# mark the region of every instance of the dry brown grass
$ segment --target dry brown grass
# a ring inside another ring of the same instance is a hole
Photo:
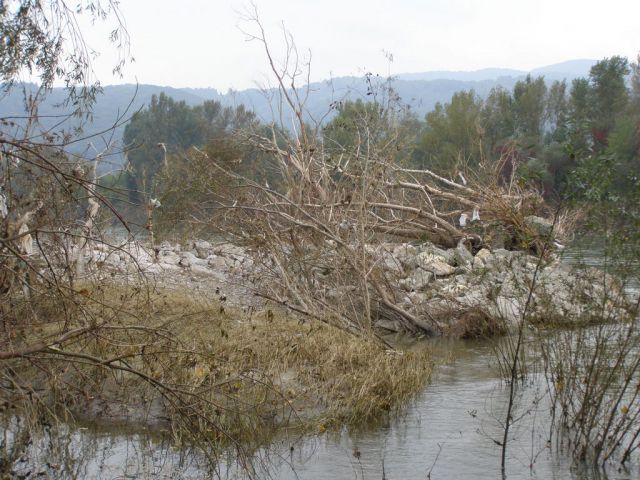
[[[109,318],[109,324],[80,341],[58,346],[70,355],[60,356],[49,353],[11,361],[20,383],[40,392],[42,401],[56,410],[103,421],[157,423],[170,428],[180,440],[185,433],[210,442],[265,441],[280,429],[293,427],[321,432],[333,425],[356,424],[382,417],[401,408],[429,379],[432,366],[428,351],[388,351],[371,339],[351,335],[334,327],[316,322],[305,323],[273,310],[247,313],[225,308],[224,304],[177,291],[140,289],[137,293],[113,286],[89,288],[81,294],[83,323]],[[61,326],[54,321],[42,328],[57,331]],[[108,368],[110,366],[125,366],[140,374]],[[108,359],[100,364],[87,358]]]

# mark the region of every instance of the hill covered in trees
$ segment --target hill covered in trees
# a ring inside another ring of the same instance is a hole
[[[271,103],[274,90],[264,92],[257,88],[223,93],[211,88],[179,88],[151,85],[116,85],[103,87],[92,110],[90,121],[67,120],[65,129],[80,137],[96,136],[90,139],[95,149],[102,151],[110,144],[114,153],[108,162],[103,162],[101,169],[105,171],[116,169],[122,165],[123,158],[120,153],[125,125],[135,112],[150,105],[153,96],[163,93],[174,100],[192,107],[210,100],[219,102],[224,106],[234,107],[243,104],[255,113],[257,118],[264,123],[268,123],[274,118]],[[401,99],[418,117],[422,117],[433,109],[438,102],[443,103],[449,101],[456,92],[473,89],[479,97],[484,98],[497,86],[510,89],[529,72],[503,69],[484,69],[473,72],[430,72],[411,74],[401,74],[393,79],[393,89]],[[370,90],[371,82],[380,85],[388,80],[374,75],[359,77],[340,77],[309,85],[310,96],[306,106],[309,118],[330,120],[336,113],[329,110],[330,105],[349,100],[371,100]],[[72,106],[64,105],[65,89],[53,88],[38,105],[38,113],[42,126],[47,129],[57,126],[64,115],[73,110]],[[577,60],[532,70],[531,75],[543,74],[546,81],[566,79],[570,81],[575,78],[587,75],[593,60]],[[2,98],[3,110],[2,117],[14,120],[19,126],[28,109],[23,98],[35,95],[37,91],[36,85],[25,84],[22,89],[13,89]],[[90,152],[88,140],[79,142],[70,150],[80,155]],[[83,127],[82,135],[73,130],[81,123]]]

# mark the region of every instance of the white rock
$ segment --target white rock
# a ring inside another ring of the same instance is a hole
[[[182,268],[176,264],[172,264],[162,263],[164,264],[159,264],[163,271],[178,271]]]
[[[159,245],[160,250],[169,251],[173,251],[174,249],[174,248],[168,241],[164,241]]]
[[[485,248],[483,248],[477,252],[475,256],[475,260],[476,259],[486,260],[489,257],[491,256],[491,252],[487,249]]]
[[[411,277],[413,288],[416,290],[423,290],[428,287],[428,285],[432,282],[434,278],[434,274],[430,271],[426,271],[422,269],[417,269],[412,273]]]
[[[143,268],[143,272],[149,274],[159,274],[163,272],[163,266],[159,264],[150,264]]]
[[[414,279],[411,277],[408,278],[400,279],[398,282],[399,287],[408,292],[415,290]]]
[[[163,264],[172,265],[178,265],[181,259],[179,255],[175,252],[166,250],[162,250],[159,255],[159,262]]]
[[[213,269],[219,271],[226,271],[229,267],[225,258],[221,256],[217,255],[211,255],[207,257],[207,264]]]
[[[203,275],[211,275],[212,271],[208,268],[204,266],[195,264],[194,264],[190,266],[190,269],[192,273]]]
[[[454,257],[456,265],[461,266],[466,266],[470,265],[473,261],[473,256],[466,247],[463,242],[460,242],[454,251]]]
[[[108,264],[112,266],[117,267],[122,263],[122,261],[119,254],[116,253],[112,253],[107,255],[104,261],[104,263]]]
[[[198,240],[194,242],[193,246],[199,259],[206,259],[212,249],[212,245],[207,241],[202,240]]]
[[[194,253],[185,251],[180,253],[180,258],[179,265],[185,267],[189,267],[192,265],[199,265],[206,264],[206,262],[198,258]]]
[[[424,260],[420,266],[420,268],[432,273],[437,277],[448,276],[454,274],[457,270],[451,266],[439,257],[435,257],[428,262]]]

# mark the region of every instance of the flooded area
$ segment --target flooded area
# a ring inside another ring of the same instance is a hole
[[[436,378],[410,408],[404,417],[374,431],[345,433],[334,438],[328,437],[317,442],[315,454],[305,459],[303,455],[293,456],[297,478],[355,478],[369,479],[392,478],[498,478],[500,474],[500,445],[509,391],[498,377],[495,370],[493,347],[485,342],[447,342],[436,345],[439,354],[453,355],[456,359],[440,367]],[[548,433],[544,428],[544,398],[539,398],[541,389],[532,384],[524,389],[519,399],[520,410],[531,409],[538,402],[537,408],[529,412],[515,428],[509,449],[507,470],[508,478],[569,478],[570,464],[554,457],[546,444]],[[276,475],[276,478],[296,478],[292,472],[287,475]]]
[[[353,479],[458,478],[493,479],[501,476],[500,460],[502,431],[509,391],[496,370],[494,346],[489,342],[440,341],[426,343],[422,348],[434,348],[435,354],[452,360],[440,367],[434,380],[407,409],[404,415],[375,428],[324,434],[302,439],[281,439],[268,449],[255,455],[251,474],[232,461],[233,453],[227,459],[219,458],[219,466],[213,471],[206,468],[207,463],[200,453],[177,449],[162,437],[88,428],[62,431],[36,442],[15,471],[17,479],[36,474],[41,478],[204,478]],[[639,469],[603,471],[573,464],[554,439],[549,443],[549,403],[542,377],[534,372],[518,391],[512,432],[509,438],[506,479],[631,479],[640,477]]]
[[[155,435],[111,429],[58,427],[47,429],[43,435],[34,435],[30,446],[14,464],[13,478],[81,478],[86,479],[119,478],[198,478],[357,479],[443,479],[458,478],[493,479],[501,477],[501,445],[509,395],[508,385],[501,379],[496,360],[496,347],[502,340],[466,341],[441,339],[424,341],[411,347],[431,349],[439,364],[432,381],[407,407],[401,415],[369,428],[347,429],[298,438],[282,437],[267,448],[254,454],[250,468],[235,462],[236,452],[228,452],[228,458],[218,458],[214,469],[202,453],[176,447],[169,439],[169,435]],[[608,470],[574,463],[550,428],[550,401],[543,374],[534,367],[524,382],[517,389],[513,424],[508,442],[505,479],[602,479],[619,480],[640,478],[637,462],[626,469],[613,464]],[[569,251],[564,260],[571,264],[585,259],[590,266],[602,267],[603,261],[595,255]],[[5,445],[11,443],[10,427],[5,433]]]

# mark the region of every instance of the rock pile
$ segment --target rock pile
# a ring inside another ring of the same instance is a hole
[[[236,306],[254,305],[256,300],[248,288],[248,273],[251,269],[252,262],[251,258],[244,249],[227,243],[214,245],[207,241],[199,240],[185,244],[163,242],[155,248],[132,241],[117,246],[102,244],[98,244],[92,249],[85,252],[84,269],[88,275],[108,276],[116,281],[130,281],[137,275],[142,275],[155,284],[172,288],[184,288],[195,292],[199,291],[214,299],[212,292],[218,292],[219,298],[223,297]]]
[[[457,248],[442,250],[430,244],[417,245],[396,245],[389,249],[396,260],[394,272],[403,295],[402,306],[415,315],[437,319],[445,332],[458,329],[454,322],[465,312],[479,311],[508,328],[518,324],[525,313],[529,322],[563,324],[620,318],[625,318],[627,302],[623,289],[609,274],[603,283],[603,273],[595,269],[576,269],[562,262],[560,257],[556,256],[549,260],[541,260],[522,251],[494,250],[481,249],[473,256],[462,243]],[[380,326],[395,331],[400,327],[392,321],[381,319]]]
[[[612,278],[608,278],[606,290],[602,281],[602,272],[595,270],[576,270],[562,263],[558,257],[542,261],[521,251],[511,251],[499,248],[494,250],[482,249],[473,255],[462,242],[457,247],[445,250],[427,242],[418,245],[403,243],[386,244],[371,249],[380,259],[385,275],[394,287],[398,304],[418,318],[425,318],[425,329],[435,334],[461,332],[459,322],[469,322],[470,318],[492,319],[495,324],[505,328],[517,325],[526,310],[528,321],[546,323],[571,323],[601,319],[607,316],[625,316],[625,294]],[[185,245],[164,243],[155,249],[145,248],[137,243],[128,243],[116,249],[94,248],[87,262],[119,274],[143,273],[161,284],[205,291],[219,289],[224,285],[233,302],[239,305],[255,304],[256,298],[246,287],[257,278],[251,254],[241,247],[227,243],[214,245],[203,239]],[[401,331],[401,325],[393,319],[382,316],[377,321],[378,327],[392,331]],[[434,329],[434,318],[439,327]],[[527,305],[532,286],[532,295]]]

